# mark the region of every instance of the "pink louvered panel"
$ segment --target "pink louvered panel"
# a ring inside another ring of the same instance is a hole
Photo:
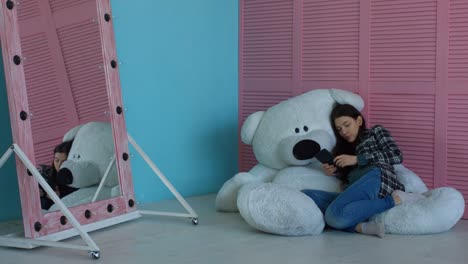
[[[242,60],[243,78],[247,79],[252,78],[263,79],[261,78],[274,79],[292,79],[292,47],[293,37],[292,33],[293,21],[293,1],[283,0],[245,0],[242,11],[243,19],[243,25],[242,29],[243,33],[242,40]]]
[[[57,13],[53,13],[48,3],[30,0],[24,5],[19,5],[18,12],[22,15],[20,25],[22,41],[23,55],[25,59],[25,72],[28,94],[28,102],[31,108],[32,120],[32,128],[36,158],[35,164],[50,163],[52,149],[60,142],[60,138],[71,128],[81,123],[92,121],[109,121],[107,93],[104,72],[102,68],[102,51],[99,39],[99,28],[96,22],[96,14],[95,1],[54,1]],[[50,28],[51,23],[59,28]]]
[[[291,97],[291,93],[287,92],[270,92],[266,94],[261,92],[245,92],[243,97],[244,107],[245,110],[242,115],[242,122],[251,114],[257,111],[264,111],[273,105],[278,103]]]
[[[24,66],[30,111],[32,115],[31,122],[34,143],[35,159],[35,164],[50,164],[53,155],[52,152],[54,146],[61,142],[61,136],[72,124],[64,113],[66,112],[62,93],[58,92],[60,87],[55,69],[56,65],[53,58],[50,55],[50,51],[46,34],[42,32],[22,38],[23,55],[27,58]]]
[[[467,123],[468,117],[468,18],[468,1],[464,0],[450,0],[448,8],[448,53],[447,64],[448,86],[446,90],[447,96],[447,112],[446,135],[447,139],[446,148],[446,184],[455,188],[461,192],[465,199],[465,209],[464,218],[468,219],[468,177],[468,167],[467,163],[468,157],[468,144],[465,137],[468,133],[468,127]]]
[[[52,14],[48,4],[39,8],[43,15],[38,18],[35,12],[33,17],[23,16],[22,27],[24,55],[27,59],[25,65],[25,71],[28,90],[29,102],[33,116],[32,125],[37,159],[35,163],[50,163],[46,156],[51,154],[47,149],[48,143],[50,149],[60,142],[59,138],[69,129],[79,123],[84,123],[90,121],[97,121],[110,120],[104,113],[108,111],[107,96],[103,71],[98,69],[102,59],[101,49],[99,39],[99,29],[97,23],[92,20],[96,18],[96,10],[91,4],[95,1],[87,1],[88,8],[79,7],[77,2],[67,4],[62,1],[55,1],[56,5],[62,3],[60,13]],[[73,46],[61,43],[62,39],[66,39],[67,34],[75,34]],[[51,28],[47,24],[51,23],[60,27],[65,23],[64,30]],[[92,38],[96,40],[89,45],[83,45]],[[77,52],[67,52],[74,47]],[[29,6],[33,6],[34,1],[30,1]],[[66,28],[76,28],[68,32]],[[20,10],[28,6],[21,6]],[[80,14],[70,16],[75,13]],[[27,14],[32,12],[23,12]]]
[[[294,1],[288,0],[246,0],[241,2],[240,15],[241,16],[239,58],[239,129],[247,116],[255,111],[262,110],[292,95],[293,63],[293,25]],[[257,163],[250,147],[240,143],[240,167],[244,170],[248,170]]]
[[[260,111],[264,111],[273,105],[279,102],[287,99],[292,96],[290,92],[271,92],[267,93],[261,92],[245,92],[242,99],[243,103],[243,107],[242,114],[240,122],[241,125],[249,115],[255,112]],[[240,147],[240,167],[241,171],[247,171],[257,164],[256,159],[253,154],[251,147],[249,145],[241,144]]]
[[[51,10],[54,13],[61,10],[85,4],[95,5],[95,1],[97,0],[49,0]]]
[[[109,117],[105,115],[109,110],[108,98],[106,84],[106,80],[102,66],[102,48],[99,39],[99,25],[90,18],[76,23],[66,25],[57,29],[57,31],[66,69],[70,84],[80,123],[85,123],[91,121],[109,121]]]
[[[446,177],[448,186],[451,186],[459,190],[464,195],[466,204],[468,206],[468,186],[468,143],[465,138],[468,134],[468,125],[466,121],[468,118],[468,94],[450,94],[448,97],[448,105],[447,138],[447,159],[446,163],[447,173]]]
[[[450,0],[449,17],[449,43],[448,66],[448,77],[455,79],[468,79],[468,8],[468,1],[464,0]]]
[[[370,20],[370,79],[376,81],[434,81],[436,72],[436,46],[437,0],[424,0],[414,1],[398,0],[394,1],[378,0],[371,1]]]
[[[48,130],[52,127],[60,126],[67,123],[67,117],[63,113],[64,108],[62,99],[59,91],[60,87],[57,80],[58,77],[55,72],[55,64],[50,54],[47,36],[44,32],[28,36],[21,39],[22,45],[23,55],[27,58],[25,62],[25,71],[28,94],[28,99],[31,111],[33,115],[32,122],[32,127],[33,131],[44,131]]]
[[[302,15],[302,68],[302,74],[301,78],[304,80],[338,81],[345,80],[358,80],[359,68],[359,43],[360,1],[356,0],[325,1],[321,0],[306,0],[303,2]]]
[[[252,169],[258,162],[257,162],[251,146],[243,144],[239,147],[240,158],[241,156],[240,163],[240,168],[239,166],[240,171],[248,171]]]
[[[50,146],[55,146],[61,142],[62,142],[63,135],[58,135],[55,137],[51,137],[47,140],[41,141],[37,143],[34,144],[35,156],[37,164],[44,164],[51,165],[52,163],[53,151],[53,147]]]
[[[18,20],[20,23],[26,20],[33,18],[40,17],[41,15],[40,3],[39,0],[22,0],[20,4],[19,6],[18,4]]]
[[[370,113],[369,118],[370,125],[380,124],[386,127],[392,134],[403,153],[404,157],[404,164],[410,169],[420,176],[429,188],[434,187],[434,142],[435,116],[434,112],[435,102],[435,97],[432,95],[390,94],[379,94],[371,93],[368,104]]]
[[[35,1],[28,1],[23,5],[18,5],[18,13],[22,15],[19,22],[22,48],[24,60],[24,70],[31,117],[31,126],[34,143],[35,160],[33,160],[33,164],[50,164],[53,156],[52,153],[54,146],[61,142],[61,138],[66,131],[77,124],[77,120],[72,97],[70,92],[67,78],[61,56],[57,53],[60,49],[56,36],[55,30],[48,26],[52,19],[48,11],[47,6],[40,6],[45,2]]]

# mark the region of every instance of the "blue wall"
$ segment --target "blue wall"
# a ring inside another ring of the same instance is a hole
[[[18,182],[16,172],[15,158],[13,154],[0,170],[0,201],[2,201],[2,205],[0,208],[0,221],[16,219],[21,218],[21,207],[18,188]],[[9,115],[9,112],[3,64],[1,54],[0,52],[0,158],[12,144],[12,133]]]
[[[183,196],[190,196],[216,192],[224,182],[238,171],[237,122],[238,87],[237,80],[238,1],[200,0],[161,1],[145,0],[136,2],[132,5],[127,1],[112,0],[112,4],[118,56],[121,62],[120,73],[124,104],[127,109],[126,118],[128,131]],[[172,195],[146,165],[141,157],[133,150],[132,170],[137,200],[142,203],[166,199],[173,199]]]

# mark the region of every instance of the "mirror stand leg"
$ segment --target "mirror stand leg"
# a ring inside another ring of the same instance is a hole
[[[110,171],[112,167],[115,163],[115,157],[114,155],[108,165],[103,177],[100,182],[96,191],[91,201],[91,202],[95,202],[98,197],[103,186],[106,181]]]
[[[19,238],[4,236],[0,236],[0,245],[23,248],[33,248],[36,246],[50,246],[74,249],[87,250],[95,260],[100,257],[100,250],[93,240],[61,200],[41,175],[25,154],[17,144],[13,144],[5,153],[0,160],[0,169],[6,161],[12,154],[14,152],[31,173],[33,177],[37,180],[40,185],[49,196],[57,205],[61,211],[67,218],[78,233],[83,239],[86,242],[87,246],[69,243],[44,240],[37,239]]]
[[[141,214],[152,215],[175,216],[176,217],[186,217],[192,220],[193,225],[198,225],[198,215],[190,206],[165,176],[157,167],[143,150],[135,141],[129,134],[128,139],[130,143],[145,161],[153,171],[161,180],[165,185],[177,199],[182,206],[187,210],[188,214],[177,213],[165,212],[161,212],[141,210],[139,211]]]

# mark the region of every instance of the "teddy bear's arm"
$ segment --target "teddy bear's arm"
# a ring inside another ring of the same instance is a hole
[[[220,211],[236,212],[238,211],[237,204],[237,198],[239,189],[246,184],[250,183],[259,182],[269,182],[273,179],[277,172],[277,170],[258,164],[248,172],[242,172],[238,173],[224,184],[221,188],[217,195],[216,199],[215,204],[216,209]]]

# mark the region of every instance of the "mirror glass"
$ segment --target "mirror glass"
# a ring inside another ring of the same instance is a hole
[[[67,207],[72,207],[121,195],[110,114],[109,99],[106,83],[106,76],[103,64],[103,49],[97,11],[97,1],[81,0],[68,1],[60,0],[36,1],[22,1],[17,7],[17,13],[22,53],[21,61],[24,68],[28,103],[34,149],[34,164],[56,192]],[[40,187],[41,207],[44,213],[59,209]]]

